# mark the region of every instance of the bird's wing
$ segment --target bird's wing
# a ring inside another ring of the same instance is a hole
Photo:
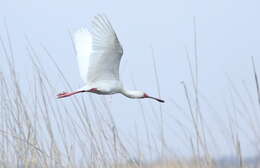
[[[92,25],[91,34],[86,30],[80,32],[75,34],[75,41],[78,58],[81,74],[84,80],[88,83],[92,83],[103,80],[119,80],[119,68],[120,62],[123,52],[123,50],[114,30],[108,19],[104,15],[99,15],[94,18]],[[79,35],[81,37],[76,37]]]
[[[74,35],[74,43],[77,54],[77,57],[79,69],[80,75],[84,82],[87,82],[87,78],[89,62],[89,59],[92,52],[92,38],[90,32],[85,28],[80,28]]]

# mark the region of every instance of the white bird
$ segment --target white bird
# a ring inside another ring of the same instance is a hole
[[[86,28],[79,29],[74,35],[74,43],[77,54],[78,63],[81,76],[86,85],[78,90],[71,92],[64,92],[57,95],[57,98],[62,98],[85,92],[90,92],[98,94],[107,95],[118,93],[120,93],[129,98],[150,98],[161,102],[165,101],[151,96],[142,91],[136,91],[128,90],[124,89],[119,77],[119,67],[123,51],[122,47],[112,26],[106,16],[99,15],[94,18],[92,24],[92,28],[90,33]]]

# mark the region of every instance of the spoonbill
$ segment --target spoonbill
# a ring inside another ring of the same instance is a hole
[[[129,98],[138,99],[146,98],[150,98],[158,101],[163,103],[165,101],[158,98],[153,97],[142,91],[130,90],[126,90],[121,82],[119,78],[119,69],[120,63],[123,53],[123,49],[111,24],[107,17],[104,15],[99,15],[94,17],[92,24],[91,31],[89,31],[85,28],[82,28],[75,32],[74,37],[74,43],[77,55],[78,64],[81,77],[86,85],[78,90],[71,92],[64,92],[57,95],[57,98],[63,98],[74,95],[79,93],[90,92],[103,95],[108,95],[113,94],[120,93]]]

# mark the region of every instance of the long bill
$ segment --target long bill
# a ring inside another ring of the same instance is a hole
[[[145,98],[150,98],[162,103],[165,103],[165,101],[161,99],[150,96],[146,96]]]

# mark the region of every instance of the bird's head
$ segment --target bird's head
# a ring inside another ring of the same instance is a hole
[[[162,103],[164,103],[164,100],[157,98],[153,97],[142,91],[131,91],[127,90],[129,91],[124,91],[123,94],[128,97],[131,98],[141,99],[144,98],[149,98],[153,99]]]

